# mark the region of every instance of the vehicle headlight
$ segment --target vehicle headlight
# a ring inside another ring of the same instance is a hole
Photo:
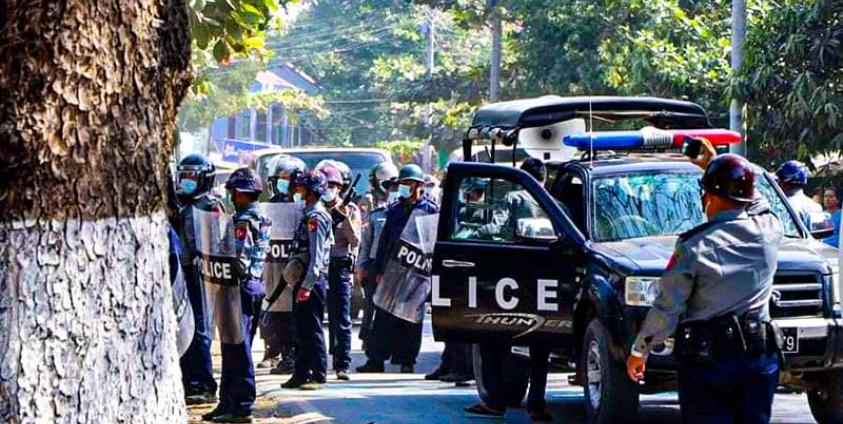
[[[625,303],[630,306],[652,306],[659,293],[659,282],[660,278],[656,277],[627,277],[625,280]]]

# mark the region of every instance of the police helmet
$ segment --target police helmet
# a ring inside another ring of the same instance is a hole
[[[321,161],[316,165],[315,169],[319,170],[323,170],[324,168],[329,167],[336,169],[339,173],[342,180],[341,184],[344,186],[348,186],[351,182],[351,176],[352,172],[348,165],[343,162],[335,160],[327,159]]]
[[[382,162],[373,166],[370,170],[369,179],[373,187],[377,191],[383,191],[383,183],[398,177],[398,169],[392,162]]]
[[[399,182],[407,181],[411,181],[423,184],[425,183],[425,175],[422,169],[417,165],[413,164],[409,164],[402,167],[399,172],[398,178]]]
[[[776,176],[780,182],[785,182],[794,185],[804,186],[807,184],[808,174],[808,169],[798,161],[792,160],[784,163],[780,166],[776,172]]]
[[[297,176],[295,183],[304,187],[316,195],[321,196],[327,191],[327,179],[324,173],[318,170],[306,170]]]
[[[201,154],[191,154],[182,159],[177,168],[177,176],[180,195],[187,195],[194,196],[203,194],[209,192],[213,187],[216,171],[214,164],[205,156]],[[187,184],[185,180],[189,180],[195,182],[195,184]]]
[[[260,194],[262,191],[262,185],[260,179],[255,176],[251,169],[245,167],[237,169],[233,172],[225,184],[225,188],[230,190],[232,189],[243,192]]]
[[[344,185],[344,179],[340,171],[332,165],[328,165],[317,169],[322,173],[325,177],[328,184],[335,184]]]
[[[749,161],[743,157],[735,154],[727,153],[715,157],[705,170],[700,183],[705,191],[734,201],[743,203],[752,201],[754,197],[754,191],[755,173]]]
[[[307,168],[306,164],[300,159],[295,157],[284,155],[280,155],[274,158],[269,167],[271,173],[270,174],[267,180],[271,191],[275,194],[288,194],[286,193],[277,193],[276,185],[280,176],[284,174],[288,175],[291,186],[295,183],[297,176],[306,170]]]

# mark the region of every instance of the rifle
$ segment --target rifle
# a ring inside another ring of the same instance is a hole
[[[361,173],[358,173],[352,183],[343,194],[340,195],[342,200],[340,204],[344,206],[349,204],[354,197],[356,196],[356,192],[355,188],[361,177]],[[336,207],[333,207],[330,212],[334,223],[336,226],[343,221],[347,217],[338,211]]]

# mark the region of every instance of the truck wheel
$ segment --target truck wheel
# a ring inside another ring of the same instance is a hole
[[[611,339],[608,331],[598,319],[593,319],[589,325],[585,333],[581,367],[584,377],[584,390],[588,423],[598,424],[624,422],[635,422],[639,401],[638,390],[635,384],[627,376],[625,364],[612,358],[611,353]]]
[[[489,404],[491,398],[496,395],[504,401],[508,407],[517,407],[521,405],[525,397],[529,381],[529,364],[524,358],[512,354],[508,347],[498,369],[483,369],[494,366],[493,364],[483,364],[482,356],[490,356],[481,352],[483,350],[500,349],[499,346],[487,344],[473,344],[472,354],[473,365],[478,394],[483,402]],[[484,381],[483,376],[493,372],[502,376],[502,387],[497,387],[489,381]]]
[[[843,422],[843,371],[835,370],[826,373],[822,376],[819,387],[808,391],[808,401],[813,416],[819,424],[835,423],[839,423]]]

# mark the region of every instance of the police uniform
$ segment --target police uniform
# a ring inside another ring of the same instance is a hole
[[[337,215],[333,226],[334,242],[330,249],[330,261],[329,265],[327,299],[329,322],[329,352],[332,356],[332,363],[334,371],[348,371],[351,363],[351,291],[352,278],[351,274],[360,244],[360,211],[354,203],[347,203],[346,208],[346,215],[342,215],[336,208],[332,211]]]
[[[266,257],[269,247],[271,222],[263,216],[255,202],[235,212],[233,219],[234,223],[237,274],[240,282],[241,329],[244,340],[240,343],[221,343],[222,362],[220,392],[220,409],[229,413],[244,415],[250,414],[256,397],[255,374],[251,350],[252,342],[257,330],[265,288],[262,278]]]
[[[401,366],[412,367],[415,363],[421,346],[422,328],[422,323],[414,323],[395,317],[385,310],[376,307],[374,317],[371,338],[368,343],[370,348],[367,354],[371,362],[375,364],[381,363],[394,355]],[[373,263],[374,275],[382,275],[389,259],[389,252],[393,252],[407,223],[413,211],[418,209],[430,214],[439,213],[439,206],[426,195],[422,195],[411,205],[404,198],[390,206],[386,213],[386,220],[377,247],[377,254]]]
[[[357,271],[367,274],[367,281],[363,281],[357,282],[363,286],[366,301],[363,318],[359,334],[359,338],[365,342],[368,348],[368,337],[371,331],[372,319],[375,308],[373,301],[374,292],[376,287],[374,279],[375,277],[372,267],[373,261],[377,254],[377,247],[386,219],[386,212],[388,206],[385,201],[369,213],[368,218],[368,222],[362,231],[360,247],[356,267]]]
[[[759,198],[742,209],[722,211],[706,223],[680,236],[673,256],[660,281],[660,293],[645,320],[632,348],[632,356],[645,357],[652,347],[662,342],[677,329],[675,350],[679,364],[679,398],[684,422],[718,423],[723,422],[769,422],[772,400],[778,380],[778,349],[771,343],[775,330],[768,324],[770,320],[768,306],[777,264],[778,246],[782,238],[782,225],[765,200]]]
[[[271,373],[287,373],[293,368],[295,361],[295,327],[292,310],[288,307],[293,301],[295,294],[292,290],[288,290],[289,295],[282,292],[288,283],[279,275],[278,281],[265,281],[267,290],[265,301],[272,303],[266,304],[260,324],[260,333],[265,343],[265,358],[275,358],[281,355],[281,360]],[[292,203],[292,198],[286,194],[276,194],[270,199],[270,203]]]
[[[212,328],[207,318],[205,294],[205,287],[195,261],[198,255],[193,216],[193,208],[208,212],[216,212],[220,213],[224,211],[221,200],[208,193],[196,197],[182,198],[185,204],[179,212],[179,235],[184,247],[180,252],[180,261],[184,270],[191,307],[194,315],[194,332],[193,339],[184,355],[180,359],[180,365],[185,393],[188,397],[202,393],[213,395],[217,390],[217,384],[213,375],[213,366],[211,354]]]
[[[299,350],[296,358],[295,371],[292,380],[299,383],[310,382],[322,383],[326,382],[327,364],[327,355],[322,325],[325,303],[325,286],[329,268],[330,250],[334,240],[332,230],[332,218],[321,202],[319,201],[305,208],[304,214],[296,232],[298,254],[307,254],[308,262],[305,268],[303,281],[297,284],[294,293],[298,293],[300,288],[310,289],[310,296],[305,302],[295,301],[293,308]]]

